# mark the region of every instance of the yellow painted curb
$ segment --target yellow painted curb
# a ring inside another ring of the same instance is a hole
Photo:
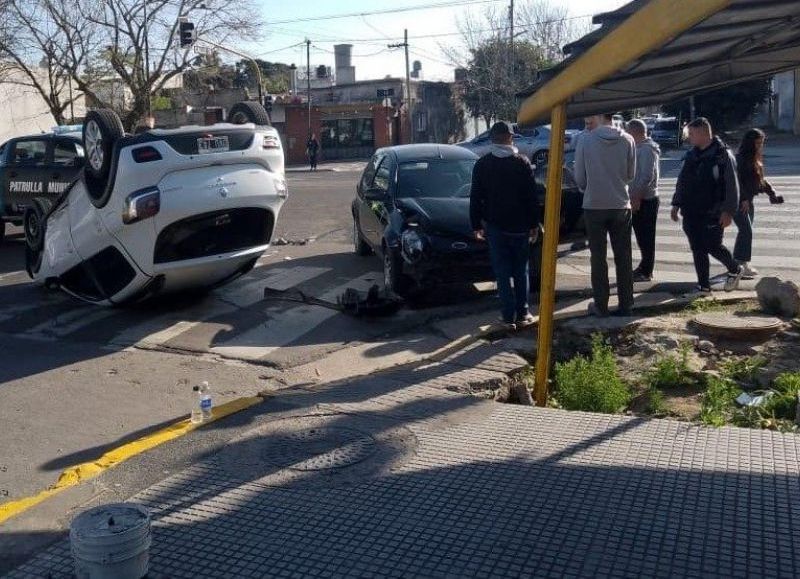
[[[135,456],[188,433],[199,427],[212,423],[218,420],[256,405],[265,399],[260,396],[238,398],[214,408],[212,418],[202,423],[192,424],[189,419],[184,419],[165,428],[106,452],[96,460],[69,467],[62,472],[53,486],[35,495],[0,504],[0,524],[1,524],[68,488],[96,477],[103,472]]]

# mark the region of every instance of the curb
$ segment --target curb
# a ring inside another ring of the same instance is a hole
[[[162,429],[108,451],[95,460],[72,466],[62,471],[54,485],[34,495],[0,504],[0,525],[61,492],[80,483],[95,478],[107,470],[115,467],[125,461],[160,445],[185,435],[197,429],[254,406],[264,401],[267,396],[258,396],[238,398],[216,407],[210,420],[197,424],[192,424],[188,417]]]

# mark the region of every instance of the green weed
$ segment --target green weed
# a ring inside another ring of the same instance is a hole
[[[662,389],[674,387],[694,385],[695,381],[692,375],[689,365],[689,346],[684,344],[681,348],[678,356],[667,355],[658,359],[653,367],[645,374],[645,379],[650,389]]]
[[[592,337],[592,350],[591,357],[578,356],[566,362],[555,365],[556,396],[560,406],[566,409],[610,413],[620,413],[631,401],[631,391],[620,377],[615,357],[612,348],[598,333]]]
[[[656,387],[651,385],[648,389],[647,392],[648,401],[646,409],[647,413],[651,415],[660,416],[667,414],[667,410],[664,393]]]
[[[705,424],[718,427],[725,425],[731,420],[735,409],[735,399],[741,394],[741,390],[729,379],[722,377],[713,376],[708,378],[706,391],[703,396],[700,414],[701,421]]]
[[[761,356],[754,356],[752,357],[734,358],[725,361],[720,364],[720,370],[724,376],[733,380],[750,382],[754,381],[759,371],[767,365],[767,360]]]

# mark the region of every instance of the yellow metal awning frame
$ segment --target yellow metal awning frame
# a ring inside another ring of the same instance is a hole
[[[652,0],[643,6],[522,103],[517,120],[522,124],[536,121],[550,111],[552,127],[546,191],[560,191],[563,169],[564,147],[563,135],[566,125],[566,104],[572,96],[602,81],[628,65],[729,6],[732,0]],[[546,195],[539,312],[539,323],[534,397],[537,406],[545,406],[547,401],[551,356],[555,301],[556,261],[559,232],[561,198],[557,195]]]

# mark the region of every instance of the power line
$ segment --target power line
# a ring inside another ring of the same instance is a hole
[[[363,12],[336,13],[319,16],[290,19],[274,21],[270,24],[285,24],[347,18],[375,15],[392,14],[397,13],[461,6],[492,3],[504,0],[449,0],[451,1],[437,2],[409,6],[398,8],[386,9]]]

